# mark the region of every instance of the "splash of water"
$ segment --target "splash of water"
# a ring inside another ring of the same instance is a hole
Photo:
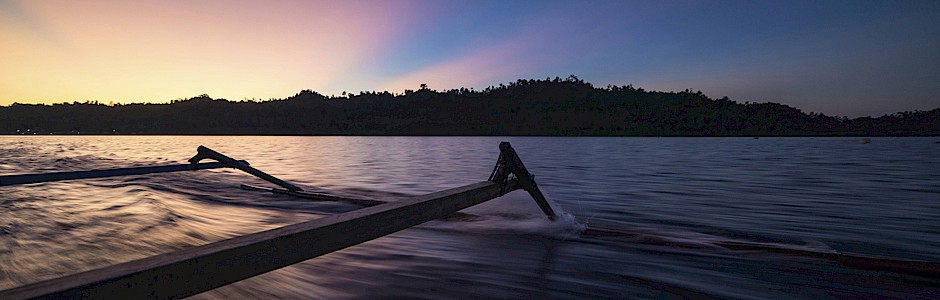
[[[525,191],[515,191],[498,198],[480,204],[462,211],[480,217],[468,222],[435,222],[433,228],[440,229],[466,231],[489,234],[520,234],[525,235],[530,234],[559,239],[577,239],[587,226],[579,222],[575,216],[567,212],[559,205],[547,197],[557,216],[556,221],[549,220]]]

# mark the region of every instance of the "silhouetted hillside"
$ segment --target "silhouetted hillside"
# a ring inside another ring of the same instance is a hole
[[[0,108],[0,133],[77,134],[253,134],[278,135],[554,135],[647,136],[743,136],[831,135],[881,136],[886,135],[940,135],[940,108],[928,111],[904,112],[880,117],[850,119],[803,112],[795,108],[775,103],[741,104],[725,98],[711,99],[699,92],[654,92],[628,86],[612,86],[596,88],[572,75],[565,79],[523,80],[478,91],[463,89],[436,91],[423,87],[417,91],[407,90],[402,94],[367,92],[339,97],[329,97],[307,90],[286,99],[261,102],[214,100],[205,95],[168,104],[135,104],[108,106],[94,102],[47,105],[16,104]]]

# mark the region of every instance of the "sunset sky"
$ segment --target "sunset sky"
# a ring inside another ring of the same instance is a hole
[[[940,1],[387,1],[53,1],[0,1],[0,106],[12,103],[50,103],[95,100],[102,102],[165,102],[206,93],[217,99],[285,98],[307,88],[327,95],[373,90],[399,93],[425,83],[437,90],[465,87],[483,88],[520,79],[577,76],[598,86],[632,84],[649,90],[678,91],[690,88],[716,98],[728,95],[732,100],[784,103],[806,111],[854,117],[940,107]]]

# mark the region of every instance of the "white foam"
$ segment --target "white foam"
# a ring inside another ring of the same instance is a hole
[[[548,198],[551,205],[557,216],[554,221],[548,219],[528,193],[520,190],[512,192],[503,196],[464,210],[462,212],[480,216],[480,220],[468,222],[441,222],[436,226],[458,230],[466,230],[479,232],[505,234],[509,233],[532,234],[561,239],[576,239],[587,226],[578,222],[576,217],[567,212],[559,205]]]

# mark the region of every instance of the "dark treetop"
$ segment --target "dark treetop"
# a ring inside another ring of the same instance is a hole
[[[572,75],[565,79],[523,80],[478,91],[463,88],[445,91],[430,90],[424,85],[416,91],[407,90],[402,94],[367,92],[331,98],[306,89],[287,99],[259,102],[214,100],[205,95],[164,104],[121,104],[110,106],[93,102],[45,105],[14,104],[0,109],[0,134],[104,134],[319,135],[551,135],[574,136],[774,136],[814,135],[885,136],[891,135],[910,136],[940,135],[940,108],[927,111],[901,112],[876,118],[866,117],[851,119],[804,112],[790,106],[773,103],[738,103],[727,98],[712,99],[699,92],[655,92],[629,86],[612,86],[596,88]]]

